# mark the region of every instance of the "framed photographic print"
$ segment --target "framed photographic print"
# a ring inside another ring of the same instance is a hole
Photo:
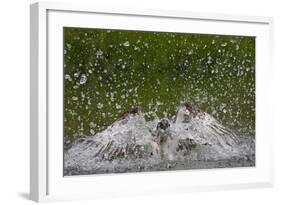
[[[267,17],[258,17],[196,13],[179,11],[163,11],[128,9],[97,8],[93,5],[46,3],[31,4],[31,192],[31,200],[39,201],[62,200],[135,195],[153,193],[167,193],[221,189],[259,187],[271,186],[273,181],[272,170],[272,146],[273,142],[270,125],[271,114],[266,108],[271,105],[267,98],[271,73],[272,19]]]

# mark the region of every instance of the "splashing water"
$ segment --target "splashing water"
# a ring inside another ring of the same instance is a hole
[[[184,104],[178,107],[176,119],[173,122],[167,119],[146,121],[144,117],[145,114],[138,110],[126,113],[123,118],[115,122],[105,130],[92,136],[81,138],[75,141],[70,149],[64,152],[64,174],[67,175],[126,172],[139,171],[149,171],[173,169],[213,168],[218,167],[249,166],[253,166],[254,162],[255,148],[254,137],[248,137],[238,136],[233,132],[225,127],[218,121],[209,114],[194,108],[187,104]]]

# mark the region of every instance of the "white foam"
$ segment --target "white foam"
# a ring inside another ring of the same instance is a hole
[[[238,136],[228,129],[207,113],[201,112],[196,116],[191,117],[188,122],[183,122],[184,114],[185,110],[180,108],[177,115],[175,123],[170,121],[170,127],[164,132],[172,137],[168,145],[166,144],[161,147],[157,141],[155,134],[156,127],[159,121],[158,119],[151,121],[146,121],[143,113],[133,114],[129,114],[123,119],[117,121],[103,131],[92,136],[76,140],[70,149],[65,152],[64,157],[64,169],[73,169],[73,168],[86,171],[100,171],[108,169],[113,170],[117,165],[125,168],[142,166],[144,170],[149,167],[153,166],[164,161],[168,162],[172,161],[189,160],[195,161],[198,160],[219,160],[235,158],[244,158],[253,155],[255,151],[254,142],[254,137],[246,137]],[[194,143],[190,150],[176,150],[179,140],[189,140]],[[161,156],[161,149],[164,154]]]

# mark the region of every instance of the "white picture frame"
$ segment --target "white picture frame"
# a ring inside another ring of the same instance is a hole
[[[147,194],[176,193],[194,191],[217,190],[273,186],[273,134],[270,128],[270,120],[264,121],[263,118],[272,119],[272,114],[263,108],[270,105],[267,96],[272,71],[273,19],[269,17],[246,16],[178,11],[164,11],[118,8],[98,8],[94,5],[63,3],[53,3],[39,2],[31,5],[30,16],[30,115],[31,122],[30,133],[30,198],[36,202],[59,200],[86,199],[105,197],[126,196]],[[89,176],[63,177],[62,166],[63,158],[62,147],[62,66],[62,26],[130,29],[141,30],[173,31],[182,32],[256,36],[256,123],[256,166],[251,168],[216,169],[212,170],[197,170],[145,173],[114,174]]]

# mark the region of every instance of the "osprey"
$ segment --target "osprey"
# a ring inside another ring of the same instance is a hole
[[[158,150],[160,151],[160,156],[162,159],[173,160],[175,157],[177,149],[179,145],[179,140],[177,136],[170,130],[170,124],[168,120],[167,119],[163,119],[157,124],[156,131],[153,133],[152,133],[158,146]]]
[[[130,160],[133,162],[139,159],[154,160],[153,162],[164,160],[169,161],[182,159],[182,157],[187,157],[191,156],[192,159],[206,159],[215,156],[229,157],[229,154],[237,155],[240,151],[236,148],[238,141],[237,135],[225,127],[216,119],[207,113],[195,108],[188,103],[183,103],[178,107],[176,116],[174,122],[165,119],[150,121],[146,121],[144,114],[140,108],[134,108],[126,113],[118,120],[113,123],[106,129],[92,136],[81,138],[75,141],[70,149],[65,152],[64,157],[65,167],[83,167],[88,166],[88,170],[93,166],[101,166],[97,162],[112,162],[116,160],[129,162]]]

